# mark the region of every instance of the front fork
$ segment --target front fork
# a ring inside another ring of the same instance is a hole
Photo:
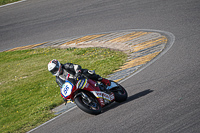
[[[81,94],[82,98],[87,100],[89,104],[90,103],[93,101],[84,93],[84,92],[81,92]]]
[[[63,99],[65,103],[65,105],[68,103],[74,103],[74,99],[78,96],[80,96],[84,99],[88,101],[90,104],[91,100],[84,92],[79,92],[81,93],[77,93],[74,97],[73,99],[67,99],[63,98]]]

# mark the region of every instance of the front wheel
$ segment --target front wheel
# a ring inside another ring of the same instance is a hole
[[[115,101],[117,102],[121,102],[126,101],[128,95],[126,90],[119,84],[115,82],[118,86],[110,90],[114,93],[115,97]]]
[[[96,115],[101,113],[101,107],[97,100],[97,98],[92,96],[92,94],[81,92],[79,96],[78,94],[74,100],[77,106],[82,110],[87,113],[91,114]]]

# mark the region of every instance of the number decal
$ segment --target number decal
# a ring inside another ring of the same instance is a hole
[[[72,83],[71,83],[68,81],[66,81],[63,85],[60,91],[61,91],[61,95],[65,98],[66,98],[71,94],[73,86]]]

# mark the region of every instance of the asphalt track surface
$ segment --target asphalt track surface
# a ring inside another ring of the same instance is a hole
[[[200,37],[200,0],[170,0],[166,1],[162,0],[122,0],[109,0],[105,2],[97,0],[91,0],[83,1],[79,0],[67,1],[59,0],[55,1],[51,0],[28,0],[20,3],[0,8],[0,45],[1,51],[20,46],[38,43],[61,38],[105,32],[129,29],[153,29],[171,32],[175,37],[175,41],[171,49],[153,63],[135,75],[126,80],[121,83],[128,92],[129,97],[126,102],[120,104],[115,103],[105,108],[102,114],[95,116],[87,114],[76,108],[75,108],[33,131],[34,132],[46,132],[51,133],[60,132],[90,132],[114,132],[119,133],[123,132],[154,133],[167,133],[171,132],[182,133],[199,133],[200,129],[200,71],[199,67],[200,63]]]

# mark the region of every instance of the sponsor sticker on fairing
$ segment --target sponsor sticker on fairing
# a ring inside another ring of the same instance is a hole
[[[78,87],[76,88],[82,89],[86,86],[87,82],[87,79],[81,79],[83,80],[79,80],[79,81],[76,86]]]
[[[115,99],[114,93],[113,92],[110,96],[110,100],[113,101],[111,100]]]
[[[110,95],[106,93],[99,91],[92,91],[94,95],[98,98],[102,98],[108,100],[108,101],[112,101],[114,98],[114,94],[113,93]]]

